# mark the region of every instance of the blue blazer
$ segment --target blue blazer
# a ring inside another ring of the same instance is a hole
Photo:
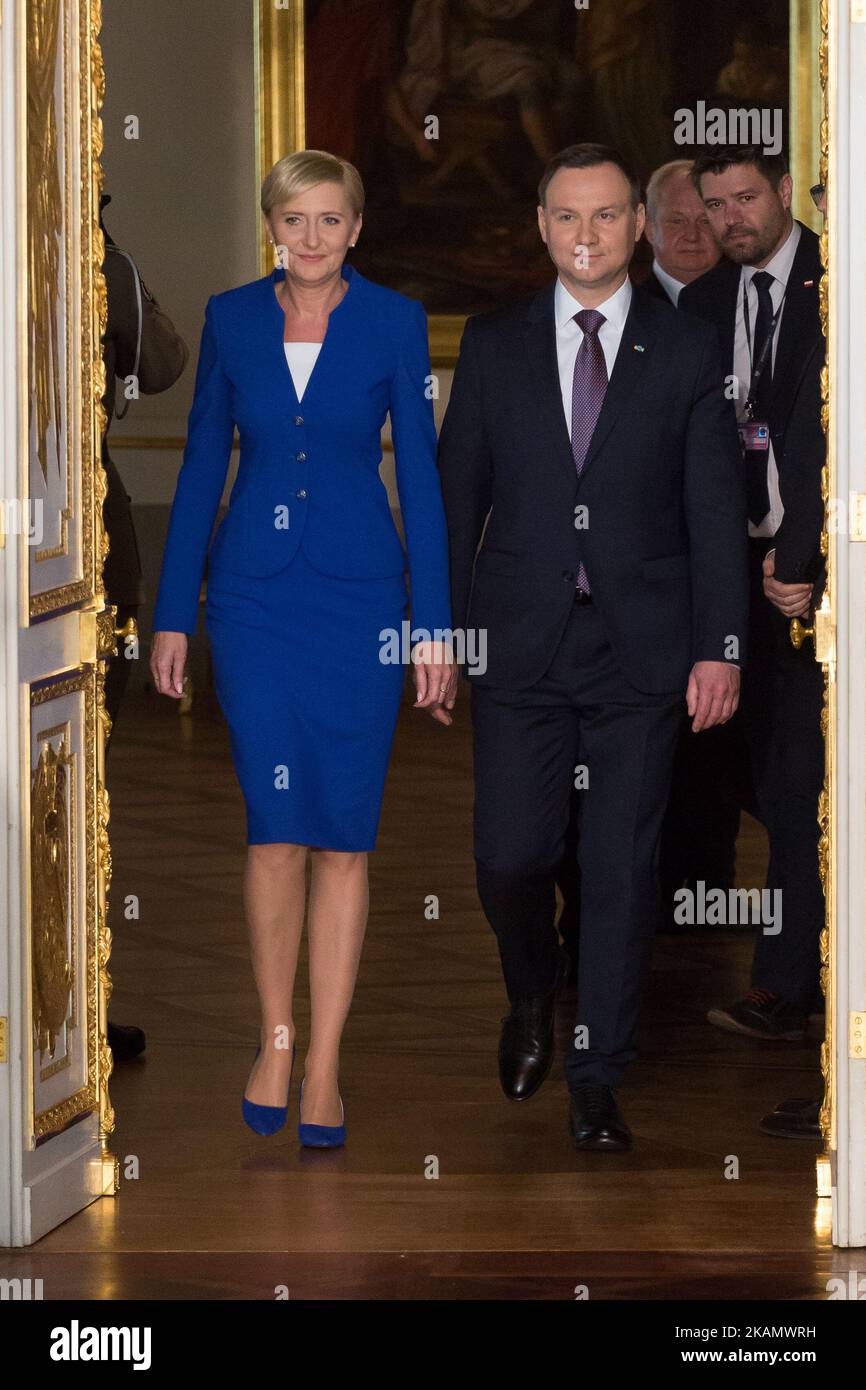
[[[287,566],[300,546],[313,566],[332,576],[363,579],[403,573],[407,559],[393,521],[386,488],[379,475],[382,427],[390,411],[398,491],[408,550],[413,628],[451,628],[447,534],[436,460],[436,432],[429,390],[430,369],[425,312],[420,303],[369,281],[351,266],[343,267],[349,288],[330,316],[326,336],[300,404],[283,348],[284,315],[274,292],[284,270],[208,298],[186,445],[173,503],[153,620],[154,631],[195,632],[205,559],[230,460],[235,425],[241,441],[238,474],[209,555],[210,572],[227,571],[264,578]]]

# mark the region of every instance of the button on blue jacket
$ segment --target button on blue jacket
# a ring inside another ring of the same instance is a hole
[[[207,303],[186,445],[173,503],[153,620],[154,631],[195,632],[205,559],[230,460],[235,425],[239,434],[239,467],[227,509],[210,549],[209,568],[253,576],[270,576],[288,564],[300,546],[311,565],[332,576],[363,579],[403,573],[407,558],[392,518],[387,490],[379,475],[382,427],[390,411],[398,490],[408,553],[413,629],[450,629],[447,532],[436,462],[436,434],[429,388],[431,379],[425,312],[418,302],[369,281],[351,266],[342,268],[349,290],[331,313],[325,339],[300,404],[283,348],[284,316],[274,290],[284,270],[211,297]]]

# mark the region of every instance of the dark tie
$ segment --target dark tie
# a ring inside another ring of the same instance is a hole
[[[582,472],[601,409],[608,384],[608,377],[604,353],[598,337],[598,332],[606,317],[595,310],[581,310],[573,316],[584,335],[575,359],[572,395],[571,440],[573,456],[578,477]],[[581,560],[577,578],[577,588],[587,594],[591,592],[584,565]]]
[[[765,271],[757,271],[752,278],[759,298],[752,349],[750,394],[755,406],[756,418],[766,420],[766,409],[772,383],[772,345],[767,350],[767,359],[759,378],[755,374],[755,369],[760,360],[770,333],[774,313],[771,292],[774,277]],[[757,527],[770,510],[768,482],[769,450],[747,451],[746,457],[747,473],[747,500],[749,518]]]

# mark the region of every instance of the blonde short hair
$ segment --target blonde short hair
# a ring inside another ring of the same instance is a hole
[[[302,150],[286,156],[276,162],[263,181],[261,189],[261,210],[268,217],[275,206],[289,202],[294,195],[324,182],[333,182],[341,185],[355,214],[359,215],[363,212],[365,200],[364,186],[357,169],[347,160],[321,150]]]

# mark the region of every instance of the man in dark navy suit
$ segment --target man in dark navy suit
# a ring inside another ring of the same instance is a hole
[[[822,273],[818,236],[791,216],[792,181],[783,155],[766,155],[757,147],[715,148],[696,159],[693,174],[724,257],[716,267],[682,291],[679,308],[717,325],[725,370],[735,389],[746,463],[750,573],[750,644],[740,712],[734,725],[746,748],[757,812],[768,831],[770,857],[766,888],[780,895],[782,917],[758,935],[749,990],[736,1002],[710,1010],[709,1020],[717,1026],[760,1039],[802,1039],[819,984],[819,933],[825,917],[817,854],[817,803],[823,780],[824,756],[820,725],[824,680],[810,643],[796,651],[789,640],[790,618],[809,615],[821,564],[820,539],[823,510],[819,480],[826,453],[820,419],[820,376],[825,354],[819,314],[819,286]]]
[[[684,725],[675,758],[671,794],[661,839],[660,868],[663,907],[659,930],[683,931],[674,921],[675,892],[685,885],[693,888],[699,879],[709,887],[729,888],[732,884],[740,811],[738,799],[720,792],[728,783],[719,775],[728,757],[727,727],[719,726],[698,738]],[[645,238],[654,251],[651,272],[642,283],[647,292],[676,307],[681,289],[711,269],[721,257],[703,203],[691,179],[692,159],[676,159],[655,169],[647,182]],[[580,794],[575,790],[564,857],[555,877],[564,902],[557,926],[567,952],[568,982],[576,986],[580,914],[580,879],[576,852]]]
[[[634,1054],[638,1008],[658,912],[658,842],[684,703],[697,730],[730,720],[737,706],[747,612],[745,497],[733,407],[724,395],[718,339],[713,329],[632,287],[627,269],[645,222],[639,184],[615,150],[578,144],[554,157],[539,184],[539,227],[558,275],[532,302],[468,320],[440,441],[440,471],[449,526],[453,624],[487,629],[487,670],[471,675],[475,773],[475,855],[479,897],[497,938],[511,1008],[500,1040],[500,1078],[507,1096],[521,1100],[536,1092],[551,1064],[558,961],[553,876],[563,853],[572,787],[581,790],[579,1004],[573,1043],[566,1061],[572,1135],[577,1148],[624,1149],[632,1140],[613,1094]]]

